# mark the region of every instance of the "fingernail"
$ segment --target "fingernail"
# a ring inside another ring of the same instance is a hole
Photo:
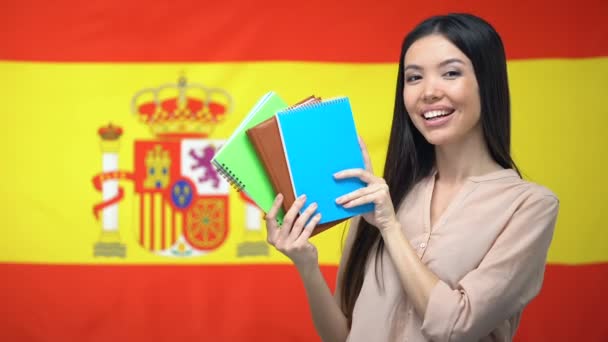
[[[306,199],[306,195],[304,194],[302,195],[297,199],[303,200]]]
[[[336,203],[339,204],[343,201],[343,197],[339,197],[336,199]]]

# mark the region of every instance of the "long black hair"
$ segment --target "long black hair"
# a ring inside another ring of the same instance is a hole
[[[416,183],[430,175],[435,163],[435,153],[434,146],[428,142],[416,128],[410,119],[403,101],[404,79],[404,57],[411,45],[419,39],[432,34],[442,35],[458,48],[471,60],[478,84],[481,109],[481,121],[484,138],[493,159],[504,168],[510,168],[519,172],[510,154],[510,102],[505,51],[501,38],[494,28],[485,20],[470,14],[456,13],[428,18],[415,27],[403,40],[399,61],[392,126],[383,176],[389,186],[391,199],[396,211]],[[376,243],[376,264],[380,260],[384,247],[383,241],[380,237],[378,229],[361,219],[357,229],[356,236],[344,269],[344,274],[341,284],[341,296],[342,310],[347,318],[349,327],[352,323],[352,315],[355,303],[362,287],[366,264]],[[379,279],[378,272],[375,277]]]

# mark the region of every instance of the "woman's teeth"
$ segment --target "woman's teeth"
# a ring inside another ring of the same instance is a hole
[[[423,114],[424,118],[427,120],[433,119],[433,118],[446,116],[452,113],[454,111],[446,110],[436,110],[434,111],[430,111]]]

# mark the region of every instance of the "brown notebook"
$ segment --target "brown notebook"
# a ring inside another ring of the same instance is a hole
[[[247,130],[246,132],[265,168],[275,192],[282,194],[284,198],[283,203],[283,208],[285,212],[291,207],[295,200],[295,198],[288,167],[283,148],[282,142],[276,117],[274,116]],[[347,220],[342,219],[317,225],[311,235],[311,237]],[[321,98],[311,97],[301,101],[292,107],[302,106],[313,103],[320,102]]]

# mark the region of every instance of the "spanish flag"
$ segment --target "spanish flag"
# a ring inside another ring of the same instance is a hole
[[[606,223],[608,184],[606,157],[608,110],[605,100],[608,89],[608,4],[605,0],[557,1],[413,1],[403,0],[334,2],[317,0],[294,2],[276,0],[203,2],[191,0],[157,1],[127,0],[86,1],[66,0],[26,0],[6,2],[0,14],[0,95],[2,110],[0,189],[0,341],[172,341],[190,339],[205,341],[317,341],[302,283],[289,260],[267,245],[261,212],[225,182],[210,166],[209,160],[264,92],[275,90],[291,104],[312,93],[321,97],[349,96],[359,132],[367,142],[375,169],[382,171],[390,127],[400,45],[404,34],[427,16],[451,12],[470,12],[489,20],[503,37],[507,52],[512,101],[513,154],[526,179],[546,185],[560,197],[561,208],[542,291],[524,313],[517,341],[606,341],[608,337],[605,309],[608,305],[608,227]],[[345,225],[314,237],[325,277],[333,291]]]

